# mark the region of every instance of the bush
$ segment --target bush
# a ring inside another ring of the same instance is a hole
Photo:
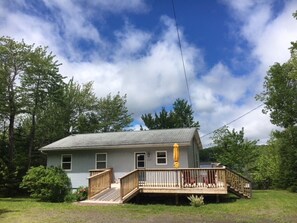
[[[188,197],[188,200],[190,200],[190,205],[194,207],[199,207],[203,205],[204,205],[204,198],[201,194],[201,196],[196,196],[192,195]]]
[[[71,185],[70,180],[65,172],[61,168],[55,167],[51,167],[47,168],[43,166],[35,167],[29,169],[27,173],[24,177],[20,187],[27,189],[30,194],[30,196],[34,198],[38,198],[43,201],[58,202],[63,202],[66,196],[66,195],[70,193]]]
[[[288,188],[289,191],[293,193],[297,193],[297,184],[295,185],[294,185]]]
[[[88,187],[79,187],[75,193],[76,196],[76,200],[79,201],[86,200],[88,197]]]
[[[88,187],[82,187],[82,186],[78,188],[75,192],[71,193],[68,194],[65,198],[65,202],[70,202],[86,200],[88,197]]]

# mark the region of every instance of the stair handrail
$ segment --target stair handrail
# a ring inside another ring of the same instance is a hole
[[[133,171],[120,178],[120,194],[121,200],[124,200],[127,195],[136,189],[139,189],[139,172],[137,169]]]
[[[232,189],[236,191],[242,196],[249,198],[253,197],[252,196],[252,189],[251,180],[243,176],[235,171],[230,169],[226,167],[226,182],[231,188]]]
[[[92,170],[91,176],[87,179],[89,180],[88,195],[88,199],[90,199],[104,190],[108,188],[111,188],[112,178],[113,174],[112,173],[112,169],[107,169],[103,170],[98,170],[99,172],[94,174]]]

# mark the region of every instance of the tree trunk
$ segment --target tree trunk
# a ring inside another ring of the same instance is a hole
[[[36,118],[35,111],[32,115],[32,124],[30,136],[30,141],[28,151],[28,170],[31,166],[32,160],[32,153],[34,146],[35,136],[36,122]]]
[[[14,131],[14,127],[15,115],[13,114],[11,114],[9,118],[9,160],[11,164],[13,163],[15,151],[15,142]]]

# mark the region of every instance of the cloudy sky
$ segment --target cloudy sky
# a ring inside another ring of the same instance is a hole
[[[169,108],[177,97],[189,100],[178,42],[171,0],[9,0],[0,0],[0,36],[9,36],[19,41],[23,39],[27,43],[48,46],[62,64],[60,71],[64,76],[73,77],[80,83],[94,81],[94,90],[99,98],[111,93],[115,94],[119,91],[122,95],[127,94],[129,112],[133,113],[135,121],[133,125],[137,129],[142,122],[140,118],[141,114],[158,112],[162,106]],[[174,0],[191,99],[196,118],[201,124],[200,134],[205,147],[210,145],[209,135],[205,135],[249,112],[261,104],[254,96],[262,91],[263,80],[269,67],[276,62],[285,62],[290,56],[288,49],[291,41],[297,41],[297,21],[293,19],[292,13],[297,10],[297,0]],[[264,144],[274,126],[270,124],[269,116],[262,114],[260,107],[229,125],[231,128],[240,129],[244,126],[246,136],[250,139],[258,139]]]

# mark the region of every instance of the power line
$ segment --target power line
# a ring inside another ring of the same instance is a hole
[[[174,0],[172,0],[172,4],[173,10],[175,21],[176,30],[178,38],[178,40],[181,56],[183,66],[185,81],[186,81],[186,85],[189,101],[189,103],[192,107],[192,103],[190,93],[188,82],[188,80],[185,66],[183,54],[182,48],[181,41],[180,37],[179,32],[177,21],[176,12],[174,2]]]
[[[211,134],[217,130],[224,127],[225,126],[227,126],[234,122],[235,122],[240,119],[244,117],[255,110],[256,110],[264,105],[263,103],[259,105],[252,109],[240,116],[224,125],[206,134],[200,137],[202,138]]]

